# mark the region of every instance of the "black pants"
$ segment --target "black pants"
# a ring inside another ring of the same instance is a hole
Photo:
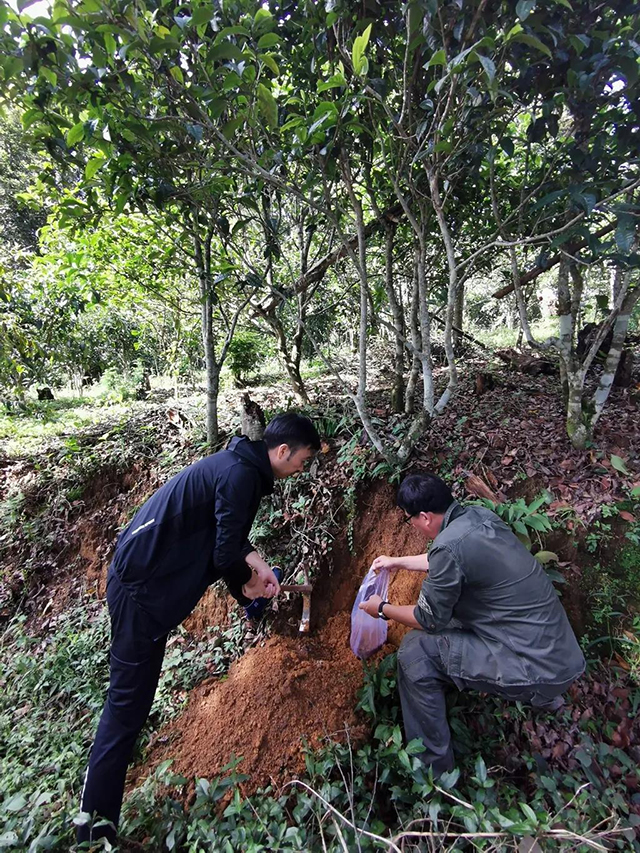
[[[454,685],[460,690],[469,689],[501,696],[510,701],[520,701],[540,709],[555,710],[561,702],[560,697],[570,686],[573,680],[558,684],[539,684],[527,686],[505,687],[489,682],[464,680],[447,675],[444,661],[447,657],[447,632],[432,634],[419,630],[413,630],[404,637],[398,652],[398,685],[402,709],[404,727],[407,740],[421,739],[426,750],[418,756],[425,765],[432,767],[435,777],[454,768],[454,757],[446,712],[445,689]]]
[[[158,682],[165,650],[166,636],[153,640],[151,629],[144,615],[129,597],[114,572],[110,570],[107,585],[107,597],[111,623],[110,680],[107,698],[98,727],[86,774],[81,803],[82,811],[108,820],[111,825],[92,828],[88,825],[78,828],[78,842],[106,837],[112,841],[115,837],[123,798],[126,773],[136,740],[150,712]]]

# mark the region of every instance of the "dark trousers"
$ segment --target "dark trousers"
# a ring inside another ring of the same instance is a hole
[[[454,684],[459,690],[470,689],[502,696],[512,701],[521,701],[541,709],[554,710],[561,704],[561,694],[567,690],[571,683],[505,687],[488,682],[472,681],[450,677],[445,670],[448,657],[448,643],[447,632],[431,634],[421,630],[413,630],[404,637],[398,652],[398,686],[401,702],[406,740],[421,739],[425,746],[425,751],[419,755],[425,765],[432,767],[435,777],[454,768],[454,758],[446,712],[445,689]]]
[[[159,679],[166,643],[166,636],[154,640],[144,615],[128,596],[114,572],[110,570],[107,586],[107,597],[111,623],[110,680],[107,698],[99,723],[86,774],[81,803],[82,811],[108,820],[112,826],[83,826],[78,829],[78,842],[96,839],[100,837],[115,838],[123,798],[126,772],[138,736],[149,714]]]

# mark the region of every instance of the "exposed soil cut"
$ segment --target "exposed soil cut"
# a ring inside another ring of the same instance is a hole
[[[304,770],[304,742],[317,747],[324,738],[360,740],[366,735],[366,726],[356,712],[357,693],[362,683],[362,666],[349,649],[350,612],[359,585],[375,555],[419,553],[425,548],[424,539],[405,523],[395,505],[393,488],[380,485],[366,496],[354,533],[355,555],[341,559],[336,548],[333,567],[313,591],[314,628],[309,636],[272,636],[264,645],[250,649],[232,666],[226,679],[205,681],[193,691],[185,713],[160,734],[143,770],[147,771],[168,757],[174,758],[173,770],[189,778],[196,776],[211,778],[218,775],[233,755],[244,757],[237,770],[250,776],[244,787],[247,794],[264,785],[283,781]],[[423,575],[401,571],[391,578],[390,599],[401,605],[416,601]],[[192,617],[195,628],[203,618],[219,613],[224,619],[219,600],[213,592]],[[406,629],[395,625],[389,632],[389,642],[381,655],[396,647]],[[134,776],[140,778],[140,768]]]
[[[116,543],[118,529],[128,520],[131,508],[140,505],[158,486],[157,477],[148,469],[135,464],[128,472],[106,471],[85,489],[81,498],[72,503],[63,534],[54,545],[54,555],[49,560],[49,574],[42,577],[43,585],[30,597],[28,605],[32,613],[28,623],[31,630],[41,630],[47,622],[78,602],[86,591],[99,599],[105,597],[107,569]]]

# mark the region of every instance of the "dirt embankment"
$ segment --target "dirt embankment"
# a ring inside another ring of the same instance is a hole
[[[360,583],[375,555],[421,553],[426,544],[413,528],[403,523],[394,501],[394,489],[380,485],[367,494],[356,523],[354,556],[337,546],[331,572],[327,572],[314,589],[312,604],[312,631],[309,635],[273,636],[263,645],[251,649],[231,667],[227,679],[206,681],[193,691],[186,711],[162,733],[146,762],[145,772],[167,758],[174,758],[173,770],[190,778],[194,776],[210,778],[217,776],[233,756],[244,757],[238,769],[250,777],[244,788],[246,793],[271,782],[277,783],[304,770],[303,750],[305,741],[316,747],[326,737],[358,741],[365,735],[365,725],[356,713],[357,692],[362,683],[362,667],[349,648],[351,608]],[[393,577],[389,597],[396,603],[412,603],[417,599],[422,574],[401,572]],[[224,619],[224,606],[211,594],[194,614],[192,627],[199,627],[205,618],[218,614]],[[397,646],[405,630],[394,625],[383,653]]]

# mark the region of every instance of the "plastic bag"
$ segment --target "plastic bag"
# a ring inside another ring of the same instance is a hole
[[[388,594],[389,574],[388,570],[382,570],[376,574],[371,568],[363,580],[358,593],[351,614],[351,632],[350,645],[353,652],[358,658],[367,659],[383,646],[387,637],[387,620],[370,616],[363,610],[359,610],[359,604],[374,595],[380,595],[384,600]]]

